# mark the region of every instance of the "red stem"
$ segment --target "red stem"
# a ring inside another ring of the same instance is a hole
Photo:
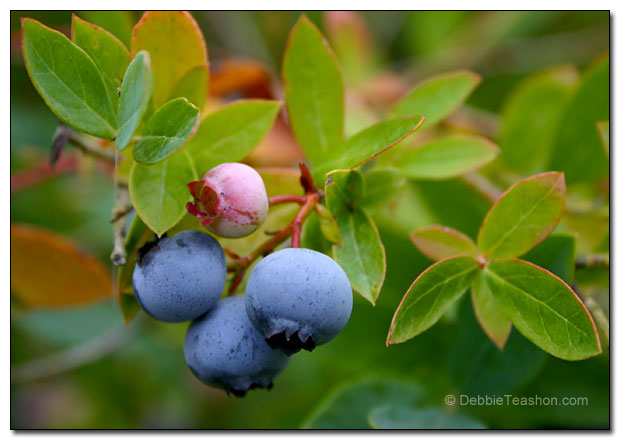
[[[303,223],[318,202],[320,196],[316,193],[311,193],[306,196],[306,201],[296,216],[290,224],[291,228],[291,247],[296,248],[300,248],[300,241],[301,227]]]
[[[300,237],[302,224],[318,202],[320,197],[318,192],[308,194],[302,197],[303,204],[296,216],[287,226],[279,230],[270,238],[248,255],[241,258],[235,258],[235,262],[230,266],[229,271],[236,272],[229,289],[228,295],[232,296],[240,284],[247,268],[256,260],[269,254],[278,246],[291,236],[291,247],[300,247]],[[297,198],[297,196],[287,196],[293,198]]]
[[[241,258],[238,254],[231,250],[227,248],[223,248],[224,253],[230,257],[234,259],[238,259]]]
[[[306,198],[302,196],[288,195],[279,195],[277,196],[273,196],[269,198],[269,206],[273,206],[278,204],[289,203],[296,203],[302,206],[306,202]]]
[[[300,162],[299,165],[301,175],[300,178],[300,182],[306,194],[318,192],[315,184],[313,180],[310,172],[306,165],[302,162]]]

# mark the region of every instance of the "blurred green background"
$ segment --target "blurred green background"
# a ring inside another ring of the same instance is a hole
[[[61,310],[26,309],[12,299],[11,330],[11,427],[16,428],[295,428],[299,426],[369,428],[365,414],[379,403],[399,401],[419,392],[424,403],[441,408],[448,394],[588,397],[587,406],[466,406],[458,410],[491,428],[607,428],[609,424],[609,352],[583,362],[567,362],[548,356],[514,331],[503,353],[492,346],[475,321],[469,301],[463,301],[434,327],[411,341],[386,348],[384,342],[394,310],[411,282],[429,263],[404,235],[430,218],[474,235],[490,204],[459,179],[440,182],[412,182],[406,195],[417,208],[393,215],[380,209],[375,214],[387,254],[388,274],[376,308],[356,295],[352,318],[343,332],[330,344],[296,355],[270,391],[253,391],[241,400],[198,383],[185,364],[182,349],[186,324],[164,324],[142,315],[126,328],[114,300]],[[391,78],[386,88],[376,87],[374,95],[388,94],[390,84],[410,86],[430,75],[454,69],[470,69],[482,75],[482,83],[467,102],[465,115],[490,126],[487,135],[495,140],[501,115],[511,90],[528,75],[550,67],[572,64],[582,72],[609,49],[609,12],[421,12],[363,12],[359,14],[368,31],[370,60],[361,75],[342,58],[348,88],[363,89],[369,76]],[[113,182],[86,160],[78,172],[48,180],[11,193],[11,221],[40,226],[71,238],[108,265],[112,244],[112,227],[108,221],[113,201]],[[58,121],[36,92],[27,75],[20,52],[20,17],[29,16],[65,32],[70,28],[71,12],[11,12],[11,171],[14,175],[45,160]],[[296,12],[193,12],[206,38],[212,68],[230,57],[260,60],[277,79],[286,39],[300,13]],[[76,12],[116,34],[126,45],[141,12]],[[609,271],[603,269],[578,272],[577,280],[594,286],[602,307],[608,315]],[[590,187],[572,187],[588,199],[604,197]],[[324,12],[307,12],[308,17],[325,30]],[[578,240],[578,252],[589,247]],[[608,242],[595,250],[608,252]]]

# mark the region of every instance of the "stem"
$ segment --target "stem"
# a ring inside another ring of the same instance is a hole
[[[112,212],[112,216],[110,220],[110,223],[114,223],[118,221],[123,217],[130,213],[133,209],[133,205],[132,204],[128,204],[124,207],[119,207],[119,209],[113,209]]]
[[[117,266],[121,266],[125,264],[127,259],[125,247],[127,224],[126,214],[132,209],[128,188],[117,185],[115,195],[115,203],[112,212],[112,217],[111,222],[113,222],[114,228],[114,248],[110,256],[111,261]]]
[[[595,299],[588,297],[585,299],[585,303],[602,333],[608,345],[609,341],[609,320],[604,311]]]
[[[230,257],[234,259],[238,259],[241,258],[238,254],[231,250],[227,248],[223,248],[224,253]]]
[[[59,124],[55,132],[53,137],[52,146],[49,157],[49,163],[51,167],[54,167],[59,158],[60,158],[65,146],[69,139],[71,135],[72,130],[67,126],[63,124]]]
[[[586,254],[588,255],[577,256],[575,260],[575,268],[587,268],[598,267],[609,268],[610,263],[609,258],[609,254]]]
[[[272,206],[285,203],[296,203],[300,205],[304,204],[306,200],[304,196],[286,195],[280,195],[276,196],[269,197],[269,206]]]
[[[303,162],[299,162],[299,166],[301,175],[300,178],[300,182],[306,194],[319,192],[318,191],[314,182],[311,174],[308,168]]]
[[[92,156],[114,163],[115,161],[115,151],[108,150],[103,148],[93,141],[85,136],[75,132],[71,132],[69,136],[69,141],[74,145],[85,153]]]
[[[269,200],[271,206],[282,203],[296,203],[301,205],[301,207],[296,215],[287,226],[277,231],[266,241],[245,257],[240,257],[235,253],[227,249],[224,250],[226,254],[234,260],[228,267],[228,272],[234,272],[228,295],[232,296],[242,281],[248,267],[259,258],[269,254],[290,237],[291,237],[291,247],[296,248],[300,247],[301,228],[304,222],[319,201],[321,196],[314,183],[306,167],[302,163],[300,166],[302,172],[301,183],[306,192],[305,196],[284,195],[271,197]]]
[[[299,211],[298,213],[291,223],[291,247],[296,248],[300,247],[300,241],[301,227],[303,223],[307,217],[312,211],[319,200],[319,193],[311,193],[306,196],[306,202]]]
[[[137,333],[140,326],[135,325],[128,327],[121,325],[84,343],[61,352],[28,361],[11,368],[11,382],[26,382],[44,378],[62,373],[96,361],[105,357],[127,344]]]

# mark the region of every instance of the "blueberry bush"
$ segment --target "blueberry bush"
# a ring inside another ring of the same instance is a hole
[[[326,428],[371,429],[609,428],[609,13],[601,12],[293,12],[88,11],[13,13],[11,41],[11,423],[14,428]]]

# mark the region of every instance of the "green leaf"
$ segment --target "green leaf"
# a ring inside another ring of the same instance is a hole
[[[318,218],[320,230],[322,234],[326,239],[332,243],[337,244],[341,243],[343,239],[342,238],[338,225],[328,209],[322,204],[317,204],[315,208]]]
[[[503,120],[499,140],[501,151],[499,158],[508,169],[521,173],[528,173],[534,171],[541,171],[541,165],[547,162],[560,117],[569,99],[577,78],[577,73],[573,67],[562,67],[529,75],[510,92],[502,112]]]
[[[153,85],[153,79],[148,52],[142,51],[137,54],[128,67],[123,79],[118,106],[117,117],[118,133],[115,141],[118,149],[122,150],[130,144],[133,136],[137,129],[148,106],[151,97]]]
[[[342,385],[331,391],[302,424],[302,429],[370,429],[367,418],[370,410],[374,407],[389,404],[415,405],[425,399],[427,394],[424,388],[416,383],[384,378],[372,378],[353,383]]]
[[[199,109],[184,98],[177,98],[170,101],[156,111],[148,121],[143,134],[133,149],[133,158],[139,163],[149,165],[164,160],[182,146],[191,133],[199,118]]]
[[[609,157],[610,140],[609,131],[609,121],[602,121],[596,123],[597,128],[599,133],[602,144],[607,155]]]
[[[85,51],[95,63],[103,76],[113,108],[117,105],[117,88],[120,87],[123,76],[130,62],[129,52],[120,40],[104,29],[81,19],[73,13],[72,20],[72,39],[74,43]]]
[[[468,71],[456,71],[431,77],[417,86],[395,105],[392,115],[423,115],[426,119],[425,128],[435,125],[459,107],[469,96],[479,83],[481,79],[478,74]]]
[[[329,174],[326,189],[326,197],[327,207],[335,218],[342,237],[342,243],[333,247],[334,257],[347,274],[353,289],[374,305],[382,287],[386,271],[386,262],[385,251],[376,226],[371,218],[361,209],[355,205],[355,200],[360,197],[358,192],[363,190],[363,181],[360,173],[356,171],[336,171]]]
[[[144,50],[148,51],[151,59],[154,78],[153,100],[155,107],[159,107],[166,102],[181,79],[193,68],[207,65],[207,50],[204,38],[198,25],[189,12],[185,11],[147,11],[133,29],[131,44],[131,54],[135,56],[139,51]]]
[[[544,268],[548,270],[569,284],[573,282],[575,268],[576,240],[574,236],[569,234],[552,234],[543,241],[521,257],[521,258]]]
[[[132,201],[139,216],[150,229],[160,236],[179,222],[185,213],[185,206],[192,198],[186,184],[198,178],[191,157],[184,151],[182,151],[155,165],[147,166],[135,163],[131,170],[129,188]]]
[[[474,257],[479,253],[475,244],[468,236],[457,230],[448,227],[437,225],[433,225],[418,229],[410,234],[410,238],[418,249],[426,256],[432,260],[437,261],[447,258],[459,255],[466,255]]]
[[[390,405],[379,407],[374,409],[370,412],[368,417],[370,425],[376,429],[484,429],[487,427],[483,423],[462,413],[442,410],[438,408],[428,407],[407,407],[390,404]]]
[[[480,271],[475,278],[471,286],[472,302],[475,315],[481,327],[489,338],[500,350],[503,349],[509,337],[512,325],[509,319],[504,315],[483,278],[482,274]]]
[[[581,360],[601,353],[599,337],[589,312],[578,297],[565,282],[551,273],[531,263],[516,259],[491,260],[484,268],[484,277],[494,297],[504,313],[524,336],[548,353],[565,360]]]
[[[325,187],[327,206],[335,217],[346,211],[352,212],[362,198],[365,191],[363,178],[361,173],[356,170],[336,170],[329,173]]]
[[[120,293],[119,298],[119,307],[124,321],[126,325],[130,323],[140,311],[141,307],[136,298],[133,294]]]
[[[301,242],[300,247],[314,250],[325,254],[333,258],[333,244],[327,240],[322,232],[318,214],[314,210],[307,218],[304,223],[301,233]],[[340,233],[339,229],[337,233]]]
[[[457,256],[442,260],[432,265],[418,276],[404,296],[394,315],[388,335],[387,344],[391,344],[404,342],[414,337],[434,325],[439,319],[467,290],[474,278],[479,268],[475,258],[468,256]]]
[[[406,154],[398,161],[398,165],[409,178],[416,179],[448,179],[479,168],[488,163],[496,157],[499,151],[496,145],[484,138],[475,136],[456,135],[437,139],[415,148]]]
[[[23,51],[25,63],[33,84],[48,106],[61,120],[76,129],[92,135],[112,140],[116,135],[114,111],[100,70],[86,53],[62,34],[43,25],[35,20],[27,18],[22,21],[23,37]]]
[[[335,169],[355,168],[372,159],[400,142],[421,126],[425,119],[420,116],[406,116],[387,119],[376,124],[358,133],[339,146],[331,149],[314,172],[319,182],[322,182],[323,174]]]
[[[283,76],[285,100],[292,128],[296,138],[309,160],[315,165],[319,165],[332,147],[336,146],[342,141],[344,120],[344,89],[342,75],[337,61],[324,37],[313,23],[302,15],[290,34],[283,61]]]
[[[478,246],[485,256],[492,258],[516,257],[522,255],[544,239],[553,231],[560,220],[564,209],[566,194],[566,189],[563,173],[549,172],[539,174],[519,181],[507,190],[487,213],[478,234]]]
[[[209,77],[207,65],[195,66],[189,70],[177,81],[169,95],[168,100],[180,97],[186,97],[191,103],[195,105],[202,111],[207,100],[208,90],[208,81]]]
[[[365,190],[363,195],[357,204],[366,209],[378,208],[384,206],[402,191],[406,185],[406,181],[402,171],[394,167],[381,167],[364,174],[364,184]]]
[[[336,220],[342,237],[342,243],[334,246],[334,258],[342,266],[351,282],[353,289],[374,305],[380,292],[385,278],[386,268],[386,261],[385,250],[381,242],[378,230],[372,219],[361,208],[351,212],[344,212],[337,216]]]
[[[609,57],[605,56],[587,71],[581,81],[577,90],[566,107],[560,120],[548,168],[565,172],[567,183],[580,182],[593,182],[607,176],[609,171],[609,162],[604,151],[600,146],[600,138],[596,128],[596,122],[609,120],[610,104],[610,72]]]
[[[194,159],[199,173],[204,173],[214,166],[224,162],[237,162],[247,156],[262,140],[269,131],[279,111],[281,103],[274,101],[252,100],[240,100],[226,106],[206,116],[201,122],[195,136],[188,142],[186,147]]]

